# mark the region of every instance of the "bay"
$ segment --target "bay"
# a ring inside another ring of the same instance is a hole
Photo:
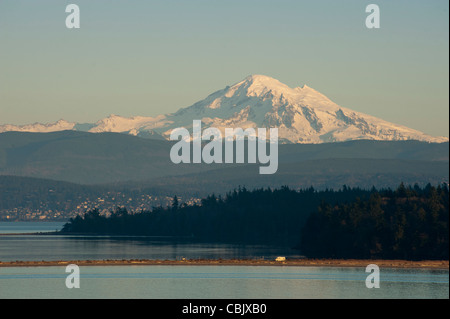
[[[297,258],[301,257],[298,251],[293,249],[258,245],[246,245],[216,244],[189,242],[179,242],[175,239],[157,237],[107,236],[38,235],[34,235],[29,233],[53,231],[56,224],[49,225],[45,223],[25,223],[16,226],[0,224],[0,228],[4,233],[0,237],[0,261],[42,261],[68,260],[147,259],[174,260],[183,258],[192,259],[229,259],[233,258],[248,259],[276,258],[278,256]],[[58,230],[62,228],[64,223],[60,223]],[[13,235],[13,228],[18,235]]]
[[[406,269],[380,268],[380,289],[368,289],[365,285],[367,274],[364,267],[228,266],[181,265],[173,266],[162,265],[144,266],[80,266],[81,288],[69,289],[64,285],[68,274],[63,266],[39,267],[0,267],[0,299],[45,298],[61,298],[180,299],[314,299],[447,299],[449,295],[449,269]],[[126,259],[179,259],[183,257],[190,259],[203,258],[207,259],[252,258],[271,259],[279,255],[294,258],[301,257],[296,250],[276,247],[195,243],[184,243],[158,238],[89,236],[32,235],[32,233],[58,230],[64,224],[26,223],[0,223],[0,261],[81,260]]]
[[[0,222],[0,234],[27,233],[53,232],[61,230],[65,222]]]

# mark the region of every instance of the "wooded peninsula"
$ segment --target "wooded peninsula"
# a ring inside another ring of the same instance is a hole
[[[287,187],[249,190],[240,187],[223,197],[211,195],[203,199],[200,204],[190,205],[179,202],[175,195],[171,206],[165,207],[155,207],[151,210],[131,212],[125,207],[118,207],[108,216],[103,216],[96,210],[91,210],[70,220],[61,230],[62,234],[122,235],[137,236],[161,236],[183,240],[207,242],[274,245],[297,248],[306,258],[361,259],[443,260],[449,260],[449,190],[446,184],[435,187],[429,184],[425,187],[413,186],[406,186],[402,183],[397,189],[367,190],[343,186],[340,190],[326,190],[318,191],[311,188],[299,190],[294,190]]]

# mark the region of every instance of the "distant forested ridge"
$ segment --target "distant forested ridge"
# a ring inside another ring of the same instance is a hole
[[[205,198],[197,205],[187,205],[180,203],[175,196],[172,205],[167,207],[155,207],[150,211],[130,212],[124,207],[115,209],[108,217],[100,214],[98,210],[90,210],[82,216],[70,219],[62,229],[62,233],[72,233],[117,235],[171,236],[201,241],[249,244],[268,244],[299,248],[301,253],[308,257],[329,258],[448,259],[448,248],[449,191],[447,185],[419,187],[407,187],[402,184],[395,190],[388,189],[378,190],[374,188],[367,190],[345,187],[339,190],[329,190],[317,191],[312,188],[297,191],[289,188],[248,190],[244,188],[237,189],[223,197],[212,195]]]
[[[166,206],[175,195],[191,205],[213,193],[225,197],[228,191],[240,185],[253,189],[270,187],[275,190],[287,185],[292,189],[306,189],[312,184],[316,190],[339,189],[344,185],[369,189],[374,186],[378,189],[397,188],[400,181],[408,185],[438,185],[449,182],[449,143],[431,143],[415,141],[385,141],[363,140],[317,144],[279,144],[278,171],[274,174],[259,175],[259,163],[250,164],[202,163],[192,165],[187,163],[173,164],[168,154],[175,141],[154,140],[118,133],[93,133],[74,131],[44,133],[14,132],[0,133],[0,220],[16,221],[31,220],[66,220],[88,210],[97,209],[103,214],[118,206],[125,207],[130,211],[151,210],[153,206]]]

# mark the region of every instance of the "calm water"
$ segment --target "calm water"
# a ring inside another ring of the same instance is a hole
[[[215,298],[246,299],[279,298],[288,299],[311,298],[449,298],[449,270],[399,269],[381,269],[381,281],[379,289],[368,289],[365,285],[366,274],[364,268],[314,267],[224,266],[80,266],[81,289],[68,289],[65,285],[66,276],[65,267],[0,267],[0,298],[178,298]],[[0,239],[0,261],[29,260],[135,259],[220,258],[273,258],[280,255],[298,257],[296,251],[274,247],[223,245],[181,244],[146,238],[121,238],[74,236],[69,237],[45,235],[2,235]],[[19,223],[0,223],[0,233],[32,233],[38,231],[53,231],[62,227],[63,223]]]
[[[127,298],[180,299],[211,298],[224,299],[269,299],[273,298],[282,299],[318,298],[324,299],[367,298],[448,298],[449,290],[448,271],[434,270],[381,269],[381,280],[379,289],[368,289],[365,285],[366,272],[363,268],[293,267],[247,266],[80,266],[80,289],[68,289],[65,285],[66,272],[64,267],[0,268],[0,298]]]
[[[0,222],[0,234],[21,233],[27,233],[46,232],[50,232],[62,229],[64,222]]]
[[[48,223],[19,223],[22,225],[13,225],[9,223],[0,223],[0,231],[9,235],[0,236],[0,261],[13,261],[20,260],[24,261],[59,260],[94,260],[117,259],[167,259],[172,260],[184,258],[192,259],[201,258],[215,259],[220,258],[226,259],[233,258],[268,258],[272,259],[277,256],[300,257],[298,251],[290,249],[273,247],[249,245],[241,245],[182,243],[177,242],[145,237],[73,236],[41,235],[10,235],[14,233],[30,233],[52,231],[62,228],[63,223],[49,225]]]

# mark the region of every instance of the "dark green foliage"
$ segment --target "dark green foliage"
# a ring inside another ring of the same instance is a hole
[[[406,259],[448,259],[448,239],[449,191],[446,185],[435,187],[429,185],[423,189],[417,186],[407,188],[402,184],[394,191],[389,189],[378,191],[374,188],[369,191],[345,186],[339,191],[328,190],[316,192],[313,188],[295,191],[285,187],[276,190],[266,189],[249,190],[242,188],[229,193],[223,198],[210,195],[202,200],[201,205],[187,206],[179,203],[175,196],[172,204],[166,208],[158,207],[151,210],[131,214],[125,208],[117,208],[108,218],[100,216],[97,211],[90,211],[83,216],[72,219],[65,225],[63,232],[120,235],[169,236],[214,242],[231,242],[249,244],[265,244],[282,245],[291,247],[297,245],[301,236],[300,250],[308,257],[323,258],[363,258]]]
[[[115,210],[109,218],[92,216],[93,212],[88,212],[85,216],[70,220],[65,226],[63,231],[68,232],[125,235],[170,236],[185,237],[208,241],[282,245],[293,246],[298,243],[298,231],[308,217],[318,206],[321,200],[327,200],[331,202],[352,200],[357,196],[365,196],[368,192],[358,189],[352,189],[336,192],[327,190],[318,192],[311,188],[305,190],[295,191],[285,187],[276,190],[266,189],[258,189],[250,191],[244,187],[229,193],[224,198],[211,195],[203,199],[200,205],[189,206],[179,203],[177,196],[168,208],[157,207],[150,211],[143,211],[131,214],[122,209]]]
[[[309,257],[322,258],[364,258],[399,259],[417,260],[426,259],[449,259],[449,191],[446,185],[440,186],[436,188],[429,185],[422,190],[417,186],[408,188],[401,184],[396,191],[387,191],[373,192],[368,199],[334,205],[323,203],[316,212],[311,215],[303,228],[301,247],[303,253]]]

